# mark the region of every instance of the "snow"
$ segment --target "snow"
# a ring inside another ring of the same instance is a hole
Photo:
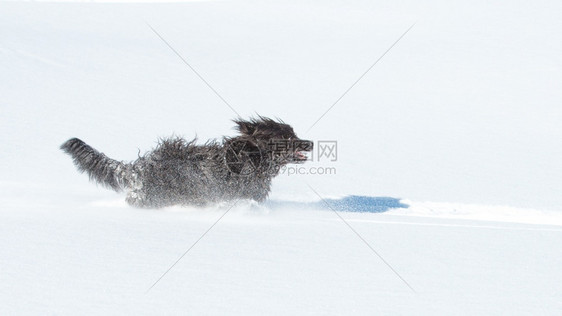
[[[0,1],[0,282],[0,314],[238,314],[243,315],[276,314],[440,314],[558,314],[562,307],[562,251],[562,166],[562,107],[562,79],[561,4],[550,0],[530,3],[335,1],[88,1]],[[275,179],[270,200],[262,206],[247,202],[199,209],[175,207],[162,210],[141,210],[127,207],[123,196],[89,183],[58,148],[69,137],[79,137],[114,159],[132,160],[155,145],[157,138],[174,134],[204,140],[233,134],[231,119],[237,115],[150,30],[151,26],[243,117],[259,114],[285,119],[301,137],[316,141],[337,141],[337,162],[316,156],[300,173],[283,174]],[[414,27],[307,133],[312,124],[415,22]],[[312,168],[334,168],[335,174],[311,174]]]
[[[304,211],[291,208],[272,211],[249,211],[246,205],[234,208],[167,274],[149,291],[150,286],[223,214],[224,210],[175,209],[163,211],[136,210],[125,207],[83,205],[75,208],[43,209],[39,208],[3,210],[0,234],[2,242],[1,314],[107,314],[139,313],[144,314],[335,314],[502,314],[556,314],[560,309],[560,266],[562,258],[556,247],[562,240],[562,227],[554,226],[459,220],[448,220],[365,213],[342,213],[346,219],[393,267],[416,290],[415,294],[404,284],[330,211]]]

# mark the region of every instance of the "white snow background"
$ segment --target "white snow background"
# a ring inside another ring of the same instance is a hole
[[[257,315],[497,314],[558,315],[562,309],[562,88],[562,3],[555,1],[514,2],[510,1],[306,1],[0,1],[0,315],[154,314]],[[123,196],[93,185],[57,147],[70,137],[78,137],[114,159],[132,160],[155,145],[158,137],[176,135],[203,140],[235,134],[230,120],[237,116],[151,29],[151,25],[243,118],[258,114],[281,118],[292,125],[302,139],[337,141],[337,162],[309,162],[305,167],[335,167],[336,175],[281,175],[275,179],[270,201],[264,205],[240,202],[217,222],[229,207],[225,205],[201,209],[176,207],[163,210],[141,210],[127,207]],[[359,81],[314,127],[310,126],[361,77]],[[334,205],[337,214],[323,203],[311,188]],[[368,73],[360,77],[383,54],[382,58]],[[397,39],[415,23],[412,29],[394,45]]]

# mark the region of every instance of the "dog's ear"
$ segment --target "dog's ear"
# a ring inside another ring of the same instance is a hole
[[[242,135],[246,135],[250,136],[251,135],[255,132],[256,128],[256,123],[251,121],[247,121],[240,119],[236,119],[233,121],[237,124],[236,128]]]

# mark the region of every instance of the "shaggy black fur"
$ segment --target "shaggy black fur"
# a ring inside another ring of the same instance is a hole
[[[196,145],[195,140],[189,141],[177,137],[161,140],[157,147],[135,161],[128,163],[112,159],[99,152],[77,138],[70,139],[61,146],[62,150],[71,155],[75,164],[80,172],[86,172],[92,180],[116,191],[128,190],[126,202],[137,207],[157,208],[174,205],[204,205],[212,203],[242,199],[250,199],[261,202],[266,199],[270,190],[272,178],[278,174],[281,167],[290,163],[303,163],[307,158],[302,152],[312,150],[313,143],[298,138],[290,125],[261,116],[257,119],[243,120],[235,120],[240,135],[236,137],[225,137],[222,142],[210,141],[202,145]]]

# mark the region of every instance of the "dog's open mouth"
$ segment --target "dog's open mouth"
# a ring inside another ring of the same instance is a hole
[[[293,153],[293,158],[294,162],[298,163],[302,163],[308,160],[309,158],[307,154],[308,152],[312,152],[313,147],[313,143],[311,141],[301,140],[297,140],[299,141],[295,143],[295,149]]]
[[[303,162],[307,160],[308,159],[307,155],[300,151],[296,151],[294,154],[294,160],[299,162]]]

